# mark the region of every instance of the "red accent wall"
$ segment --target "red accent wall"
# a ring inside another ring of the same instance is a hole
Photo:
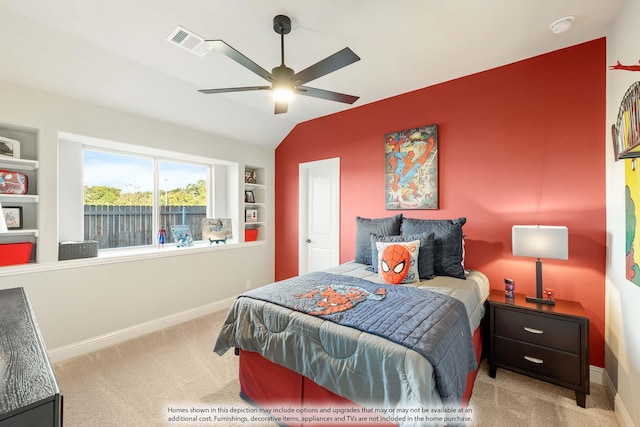
[[[605,70],[605,38],[578,45],[299,124],[280,144],[275,153],[276,245],[275,276],[277,280],[297,275],[298,209],[298,165],[302,162],[341,157],[341,263],[354,259],[355,217],[385,217],[399,212],[384,209],[384,134],[432,124],[438,124],[439,142],[439,210],[402,210],[405,216],[417,218],[446,218],[467,217],[466,267],[481,270],[489,277],[492,288],[503,289],[505,277],[515,279],[517,292],[535,294],[535,263],[533,258],[513,257],[511,253],[511,226],[518,224],[566,225],[569,230],[569,261],[543,260],[543,284],[554,289],[558,298],[581,301],[591,319],[591,364],[604,367],[604,305],[606,238],[605,209]]]

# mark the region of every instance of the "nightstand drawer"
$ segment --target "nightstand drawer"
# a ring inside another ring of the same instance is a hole
[[[581,337],[580,324],[556,317],[548,317],[538,314],[529,314],[521,310],[519,311],[497,308],[495,311],[495,335],[505,337],[572,353],[579,354],[581,348],[580,343]]]
[[[495,343],[496,348],[495,355],[495,364],[508,366],[516,370],[522,370],[537,376],[541,376],[575,386],[584,386],[581,382],[581,365],[580,356],[533,345],[495,336]]]

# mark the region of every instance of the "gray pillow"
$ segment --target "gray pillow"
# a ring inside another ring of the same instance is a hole
[[[372,265],[372,256],[370,238],[371,233],[384,236],[396,235],[400,235],[400,228],[402,221],[402,213],[391,217],[371,219],[368,218],[356,217],[356,231],[355,254],[355,262],[368,265]]]
[[[418,270],[420,279],[431,279],[434,275],[434,233],[423,233],[406,236],[381,236],[374,234],[370,235],[373,267],[372,270],[377,273],[379,268],[376,261],[378,257],[376,242],[392,243],[403,242],[409,242],[419,240],[420,244],[418,256]]]
[[[404,218],[402,222],[402,236],[407,236],[424,233],[434,233],[435,237],[434,242],[434,266],[435,274],[465,279],[463,263],[463,237],[462,226],[467,222],[465,217],[454,219],[434,220],[422,219]]]

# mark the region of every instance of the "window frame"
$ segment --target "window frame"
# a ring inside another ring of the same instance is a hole
[[[161,217],[160,210],[162,206],[161,197],[161,191],[160,162],[176,164],[198,166],[206,169],[206,189],[207,193],[205,215],[209,219],[214,209],[213,203],[214,197],[212,184],[212,180],[214,165],[210,163],[206,163],[191,161],[186,161],[155,155],[142,154],[132,151],[124,152],[120,150],[114,150],[110,148],[100,148],[92,145],[82,144],[83,166],[83,180],[84,182],[85,154],[88,151],[116,155],[125,157],[136,158],[151,160],[152,200],[151,212],[152,216],[151,230],[159,230],[161,225],[160,222]],[[101,249],[107,251],[122,249],[130,249],[150,247],[158,247],[158,242],[155,235],[152,235],[150,239],[152,243],[147,245],[139,245],[108,248]],[[194,244],[202,241],[202,239],[194,240]],[[176,243],[164,243],[168,246],[174,245]],[[83,181],[83,190],[85,185]],[[84,191],[83,193],[83,200],[84,202]],[[83,202],[83,211],[85,205]],[[84,238],[88,237],[83,235]]]

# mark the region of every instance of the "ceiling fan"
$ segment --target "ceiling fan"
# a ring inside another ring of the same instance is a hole
[[[291,31],[291,21],[289,17],[282,15],[276,15],[273,20],[273,30],[281,36],[281,65],[274,68],[269,72],[258,65],[222,40],[205,40],[209,47],[215,49],[250,70],[270,83],[270,85],[198,90],[205,94],[263,90],[272,90],[276,99],[274,114],[286,113],[288,108],[288,102],[296,93],[302,95],[325,99],[344,103],[353,104],[359,97],[306,86],[304,84],[351,64],[361,59],[352,50],[347,47],[332,55],[301,71],[296,73],[284,64],[284,35]]]

